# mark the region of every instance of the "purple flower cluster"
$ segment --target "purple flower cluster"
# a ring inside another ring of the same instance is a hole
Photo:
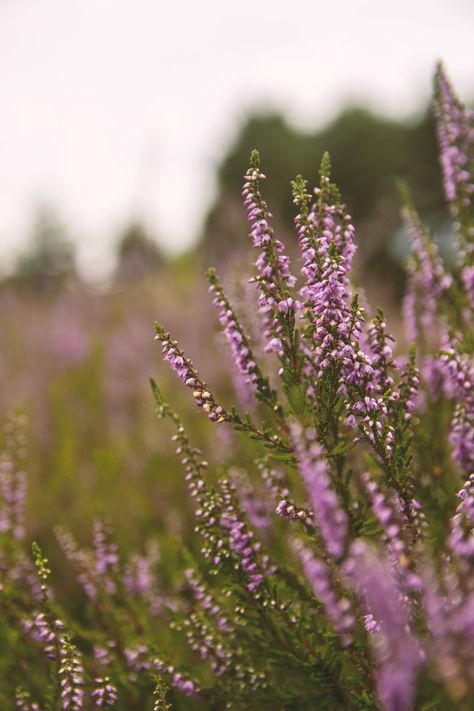
[[[224,333],[231,348],[234,360],[241,374],[245,377],[245,381],[255,387],[259,374],[259,369],[255,361],[247,338],[238,320],[219,283],[214,275],[209,290],[214,296],[213,303],[219,310],[219,319],[224,329]]]
[[[0,509],[0,532],[4,532],[12,531],[14,538],[20,540],[24,538],[25,530],[24,524],[25,514],[26,474],[22,471],[17,471],[11,458],[6,451],[0,456],[0,492],[3,505]]]
[[[199,691],[199,687],[197,683],[190,678],[190,676],[177,670],[174,665],[168,663],[161,658],[152,655],[146,645],[140,644],[133,647],[128,647],[124,649],[124,655],[129,666],[136,672],[145,671],[152,672],[156,671],[162,674],[166,674],[169,678],[170,684],[178,689],[187,696],[193,697],[197,695]]]
[[[195,448],[191,448],[183,426],[178,421],[176,433],[173,437],[173,441],[177,442],[176,453],[185,469],[185,478],[191,497],[195,498],[201,503],[205,488],[203,474],[208,466],[208,461],[199,459],[201,452]]]
[[[452,280],[451,275],[447,274],[439,256],[436,244],[429,237],[414,209],[407,206],[402,213],[403,220],[410,240],[413,253],[415,259],[409,267],[408,276],[408,288],[404,301],[403,309],[408,336],[411,342],[418,342],[421,332],[430,344],[439,345],[436,336],[438,332],[439,305],[441,296],[451,286]]]
[[[468,297],[471,309],[474,309],[474,265],[468,265],[463,268],[461,274],[462,279],[466,293]]]
[[[417,405],[419,395],[420,377],[420,373],[415,361],[415,355],[412,351],[404,367],[401,372],[399,390],[399,399],[405,410],[404,417],[405,420],[410,420]]]
[[[315,429],[304,429],[295,422],[292,427],[292,433],[295,450],[300,470],[310,498],[310,502],[315,514],[315,522],[329,554],[336,560],[342,558],[345,550],[348,526],[347,514],[342,509],[336,493],[332,487],[327,464],[324,458],[323,449],[317,440]]]
[[[40,707],[38,703],[32,701],[30,693],[21,687],[16,689],[15,698],[15,708],[19,711],[41,711]]]
[[[95,567],[96,577],[102,582],[103,586],[108,593],[112,594],[116,592],[116,584],[114,576],[118,569],[119,558],[118,557],[118,549],[116,544],[112,539],[112,533],[109,525],[104,522],[99,520],[94,523],[93,538],[95,558]]]
[[[246,586],[250,592],[256,591],[262,584],[266,575],[271,572],[267,557],[259,555],[261,544],[253,541],[253,533],[249,529],[246,523],[237,511],[235,504],[235,494],[229,480],[221,479],[219,483],[223,499],[223,510],[220,520],[222,527],[228,532],[230,548],[241,569],[246,575],[248,579]]]
[[[385,711],[407,711],[413,707],[415,681],[420,667],[423,661],[423,653],[410,628],[410,617],[403,598],[400,594],[397,584],[389,565],[381,559],[361,540],[357,540],[351,546],[348,558],[344,566],[345,574],[355,587],[365,607],[367,624],[370,629],[370,637],[378,663],[377,682],[379,698]]]
[[[84,692],[83,688],[84,682],[83,675],[84,671],[81,659],[77,649],[71,642],[67,636],[63,635],[60,640],[59,657],[60,666],[58,672],[60,680],[62,708],[68,710],[75,711],[82,708],[84,699]]]
[[[199,685],[187,675],[176,670],[175,666],[170,664],[168,665],[162,660],[155,657],[153,660],[153,665],[159,672],[167,674],[170,678],[170,684],[181,691],[185,696],[192,697],[197,696],[199,692]]]
[[[294,314],[300,303],[293,300],[290,290],[296,282],[296,278],[290,273],[289,260],[288,256],[284,254],[284,246],[281,241],[275,238],[270,222],[272,217],[260,192],[260,183],[266,176],[260,171],[258,155],[253,154],[250,168],[245,176],[242,194],[251,226],[251,236],[255,247],[262,250],[255,263],[258,273],[255,279],[260,291],[259,304],[265,325],[265,334],[267,338],[278,338],[282,331],[284,321],[288,321]]]
[[[35,640],[39,642],[43,645],[43,650],[45,654],[50,661],[57,661],[59,644],[64,628],[64,623],[59,619],[52,621],[48,618],[44,612],[38,612],[30,619],[22,619],[22,629]]]
[[[370,476],[367,471],[360,476],[362,484],[369,497],[373,510],[379,522],[383,529],[384,534],[392,549],[398,556],[405,555],[406,549],[405,542],[401,536],[401,528],[396,509],[389,503],[377,484]]]
[[[268,500],[261,495],[252,484],[246,471],[242,469],[233,468],[229,470],[229,477],[236,492],[241,507],[251,525],[260,532],[264,534],[269,530],[272,524],[272,509],[268,502]]]
[[[432,564],[425,566],[423,603],[430,635],[430,642],[427,649],[429,659],[439,678],[443,679],[455,701],[461,700],[474,682],[474,595],[465,575],[460,576],[452,569],[444,568],[441,576],[436,576]]]
[[[453,447],[453,456],[465,473],[469,476],[474,469],[474,368],[471,363],[468,356],[460,353],[456,343],[451,343],[447,349],[443,351],[439,360],[445,379],[445,386],[449,395],[457,397],[453,416],[450,440]]]
[[[8,420],[4,428],[5,448],[0,454],[0,533],[11,532],[14,538],[18,541],[23,539],[25,534],[25,510],[26,488],[26,474],[20,467],[26,456],[26,439],[24,431],[24,417],[18,416]]]
[[[471,204],[474,187],[469,171],[469,166],[472,148],[474,144],[474,112],[464,107],[457,98],[447,78],[442,66],[438,65],[435,80],[436,90],[435,114],[440,151],[440,160],[443,172],[445,193],[448,204],[452,207],[454,214],[458,214],[459,210],[469,208]]]
[[[44,653],[51,662],[59,664],[58,671],[61,701],[61,708],[75,711],[83,707],[84,695],[84,681],[83,677],[84,671],[80,655],[77,649],[64,631],[64,623],[59,619],[52,619],[44,612],[39,612],[31,619],[22,619],[22,630],[43,646]]]
[[[160,556],[158,545],[153,539],[147,542],[144,554],[133,553],[129,556],[126,564],[124,568],[123,578],[123,582],[127,590],[133,597],[140,598],[147,601],[150,612],[153,616],[157,616],[162,612],[164,601],[162,593],[160,589],[160,581],[156,569]]]
[[[156,338],[161,341],[164,357],[170,364],[173,369],[186,386],[192,389],[194,400],[197,406],[203,409],[211,420],[219,423],[224,421],[229,417],[223,408],[216,403],[214,397],[193,367],[191,362],[185,357],[183,353],[178,347],[177,342],[171,340],[170,334],[166,334],[160,326],[155,325],[156,334]]]
[[[314,325],[313,361],[318,377],[332,364],[344,361],[349,373],[352,360],[356,368],[357,357],[353,350],[352,340],[357,337],[357,329],[361,323],[354,321],[350,303],[349,273],[355,248],[353,239],[354,231],[349,215],[345,215],[342,208],[334,205],[324,205],[322,211],[313,209],[308,219],[312,222],[316,238],[310,238],[300,227],[300,245],[303,257],[303,265],[302,272],[306,280],[300,294],[311,309],[310,317]],[[316,191],[324,191],[324,181],[329,179],[322,177],[322,188]]]
[[[281,499],[278,504],[275,511],[280,516],[292,520],[298,520],[304,523],[307,527],[314,528],[314,512],[305,507],[301,507],[286,499]]]
[[[229,667],[232,662],[232,654],[222,642],[219,637],[215,634],[214,627],[207,624],[201,617],[192,612],[179,626],[174,625],[177,629],[184,630],[186,639],[189,647],[195,652],[197,652],[202,660],[210,660],[210,666],[211,670],[215,675],[220,676],[228,671]]]
[[[96,687],[91,694],[95,704],[98,707],[110,707],[115,705],[118,700],[118,695],[116,687],[111,683],[110,678],[106,676],[107,677],[96,677],[95,680]]]
[[[359,423],[365,437],[373,443],[383,440],[387,455],[391,452],[393,432],[390,428],[384,430],[382,423],[388,413],[383,398],[374,396],[383,393],[382,382],[386,384],[391,382],[387,372],[389,355],[386,343],[377,350],[373,357],[360,346],[364,319],[363,310],[356,299],[352,299],[349,277],[353,256],[355,252],[354,231],[350,216],[340,202],[334,202],[329,176],[322,170],[320,188],[315,189],[317,200],[309,210],[310,196],[305,192],[304,181],[295,181],[294,186],[295,201],[301,210],[295,221],[303,258],[302,272],[305,282],[300,292],[306,306],[305,314],[312,327],[312,339],[306,349],[306,358],[312,365],[306,370],[319,380],[328,368],[336,368],[340,375],[338,394],[345,398],[347,414],[346,423],[353,428]]]
[[[374,370],[373,382],[375,389],[378,394],[382,394],[393,388],[395,382],[392,373],[396,367],[393,358],[393,353],[389,341],[393,342],[395,338],[386,332],[387,325],[382,313],[380,310],[367,328],[367,340],[372,356],[372,362]]]
[[[321,602],[336,631],[340,634],[343,644],[348,644],[351,640],[349,633],[355,623],[355,617],[349,599],[344,597],[338,597],[334,589],[334,585],[330,575],[329,569],[327,564],[313,555],[307,548],[300,546],[296,546],[297,554],[301,562],[305,576],[312,587],[316,596]]]
[[[193,594],[195,600],[199,603],[203,610],[216,620],[217,628],[223,633],[228,633],[232,630],[230,623],[219,604],[206,587],[198,578],[196,572],[192,569],[187,569],[185,573],[186,580]]]
[[[474,560],[474,472],[468,479],[457,495],[461,500],[450,523],[450,528],[449,545],[454,554],[460,558],[469,561]]]
[[[427,524],[419,502],[414,499],[410,502],[410,508],[407,515],[404,502],[393,491],[390,496],[383,493],[377,482],[373,480],[366,471],[361,478],[361,483],[369,498],[373,510],[382,528],[391,559],[392,569],[401,590],[407,593],[420,590],[421,581],[414,564],[414,551],[413,546],[421,539]]]

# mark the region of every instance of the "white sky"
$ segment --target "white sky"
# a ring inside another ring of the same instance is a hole
[[[174,0],[0,0],[0,261],[5,263],[20,247],[35,206],[44,201],[57,207],[78,242],[81,264],[98,274],[108,266],[111,242],[117,228],[132,214],[140,214],[155,230],[168,249],[178,250],[191,242],[214,192],[213,169],[249,109],[266,105],[281,107],[294,121],[311,128],[330,118],[347,99],[365,100],[383,112],[406,116],[420,106],[430,93],[434,62],[441,57],[461,96],[473,96],[474,1],[470,0],[255,0]]]

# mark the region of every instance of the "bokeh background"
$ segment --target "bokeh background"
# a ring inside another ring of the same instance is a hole
[[[383,3],[372,0],[342,0],[326,3],[315,0],[170,3],[153,0],[0,0],[0,405],[3,416],[20,407],[28,416],[29,533],[44,543],[52,559],[60,555],[53,533],[54,524],[67,524],[82,542],[89,540],[92,523],[97,516],[110,515],[123,548],[139,548],[158,533],[176,540],[192,536],[184,485],[169,442],[170,431],[156,420],[147,377],[153,374],[188,425],[191,434],[211,462],[244,461],[246,454],[230,430],[213,428],[193,410],[188,397],[163,363],[152,334],[155,319],[176,335],[203,375],[227,404],[234,396],[225,344],[218,335],[203,272],[208,264],[218,267],[242,314],[254,309],[245,287],[252,252],[239,193],[250,150],[258,147],[267,176],[266,191],[280,236],[297,258],[289,182],[299,172],[315,184],[323,150],[330,150],[334,176],[354,217],[359,247],[355,276],[370,300],[386,307],[393,332],[400,333],[400,306],[407,241],[400,226],[398,180],[408,181],[420,211],[448,257],[447,226],[429,101],[435,61],[442,59],[458,91],[468,103],[474,96],[474,4],[468,0],[424,0]]]

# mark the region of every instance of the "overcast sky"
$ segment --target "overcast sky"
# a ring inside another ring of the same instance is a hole
[[[441,57],[461,96],[474,96],[474,2],[470,0],[291,0],[180,0],[0,0],[0,259],[4,264],[20,246],[35,206],[45,201],[58,208],[77,241],[82,266],[98,273],[108,266],[111,241],[118,228],[132,215],[141,215],[169,249],[179,250],[192,240],[213,194],[213,168],[237,132],[240,122],[250,109],[267,105],[281,108],[297,123],[311,128],[328,120],[347,99],[365,101],[385,113],[407,116],[421,106],[429,95],[434,62]]]

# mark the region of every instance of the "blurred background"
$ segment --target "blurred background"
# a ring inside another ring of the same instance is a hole
[[[212,461],[232,457],[238,445],[225,427],[216,432],[192,409],[187,396],[168,371],[153,340],[152,322],[159,320],[179,338],[199,369],[223,399],[232,399],[233,386],[223,368],[225,346],[217,335],[204,277],[206,265],[218,266],[242,313],[253,310],[239,286],[250,271],[251,250],[239,191],[251,148],[259,148],[267,178],[265,188],[278,231],[291,253],[297,255],[289,182],[299,172],[315,184],[323,150],[330,150],[334,174],[355,221],[359,245],[355,279],[390,313],[392,330],[398,331],[407,241],[400,226],[397,180],[407,180],[424,220],[432,227],[444,254],[449,258],[448,219],[443,203],[430,101],[434,63],[441,58],[459,94],[468,102],[474,98],[473,60],[474,4],[469,0],[424,0],[383,3],[372,0],[296,0],[290,4],[262,1],[165,3],[158,0],[0,0],[0,401],[3,414],[20,407],[29,416],[29,519],[32,535],[49,538],[54,523],[66,523],[85,539],[95,516],[109,514],[126,546],[142,541],[159,528],[180,536],[188,524],[182,514],[185,496],[165,427],[154,420],[147,376],[154,374]]]

